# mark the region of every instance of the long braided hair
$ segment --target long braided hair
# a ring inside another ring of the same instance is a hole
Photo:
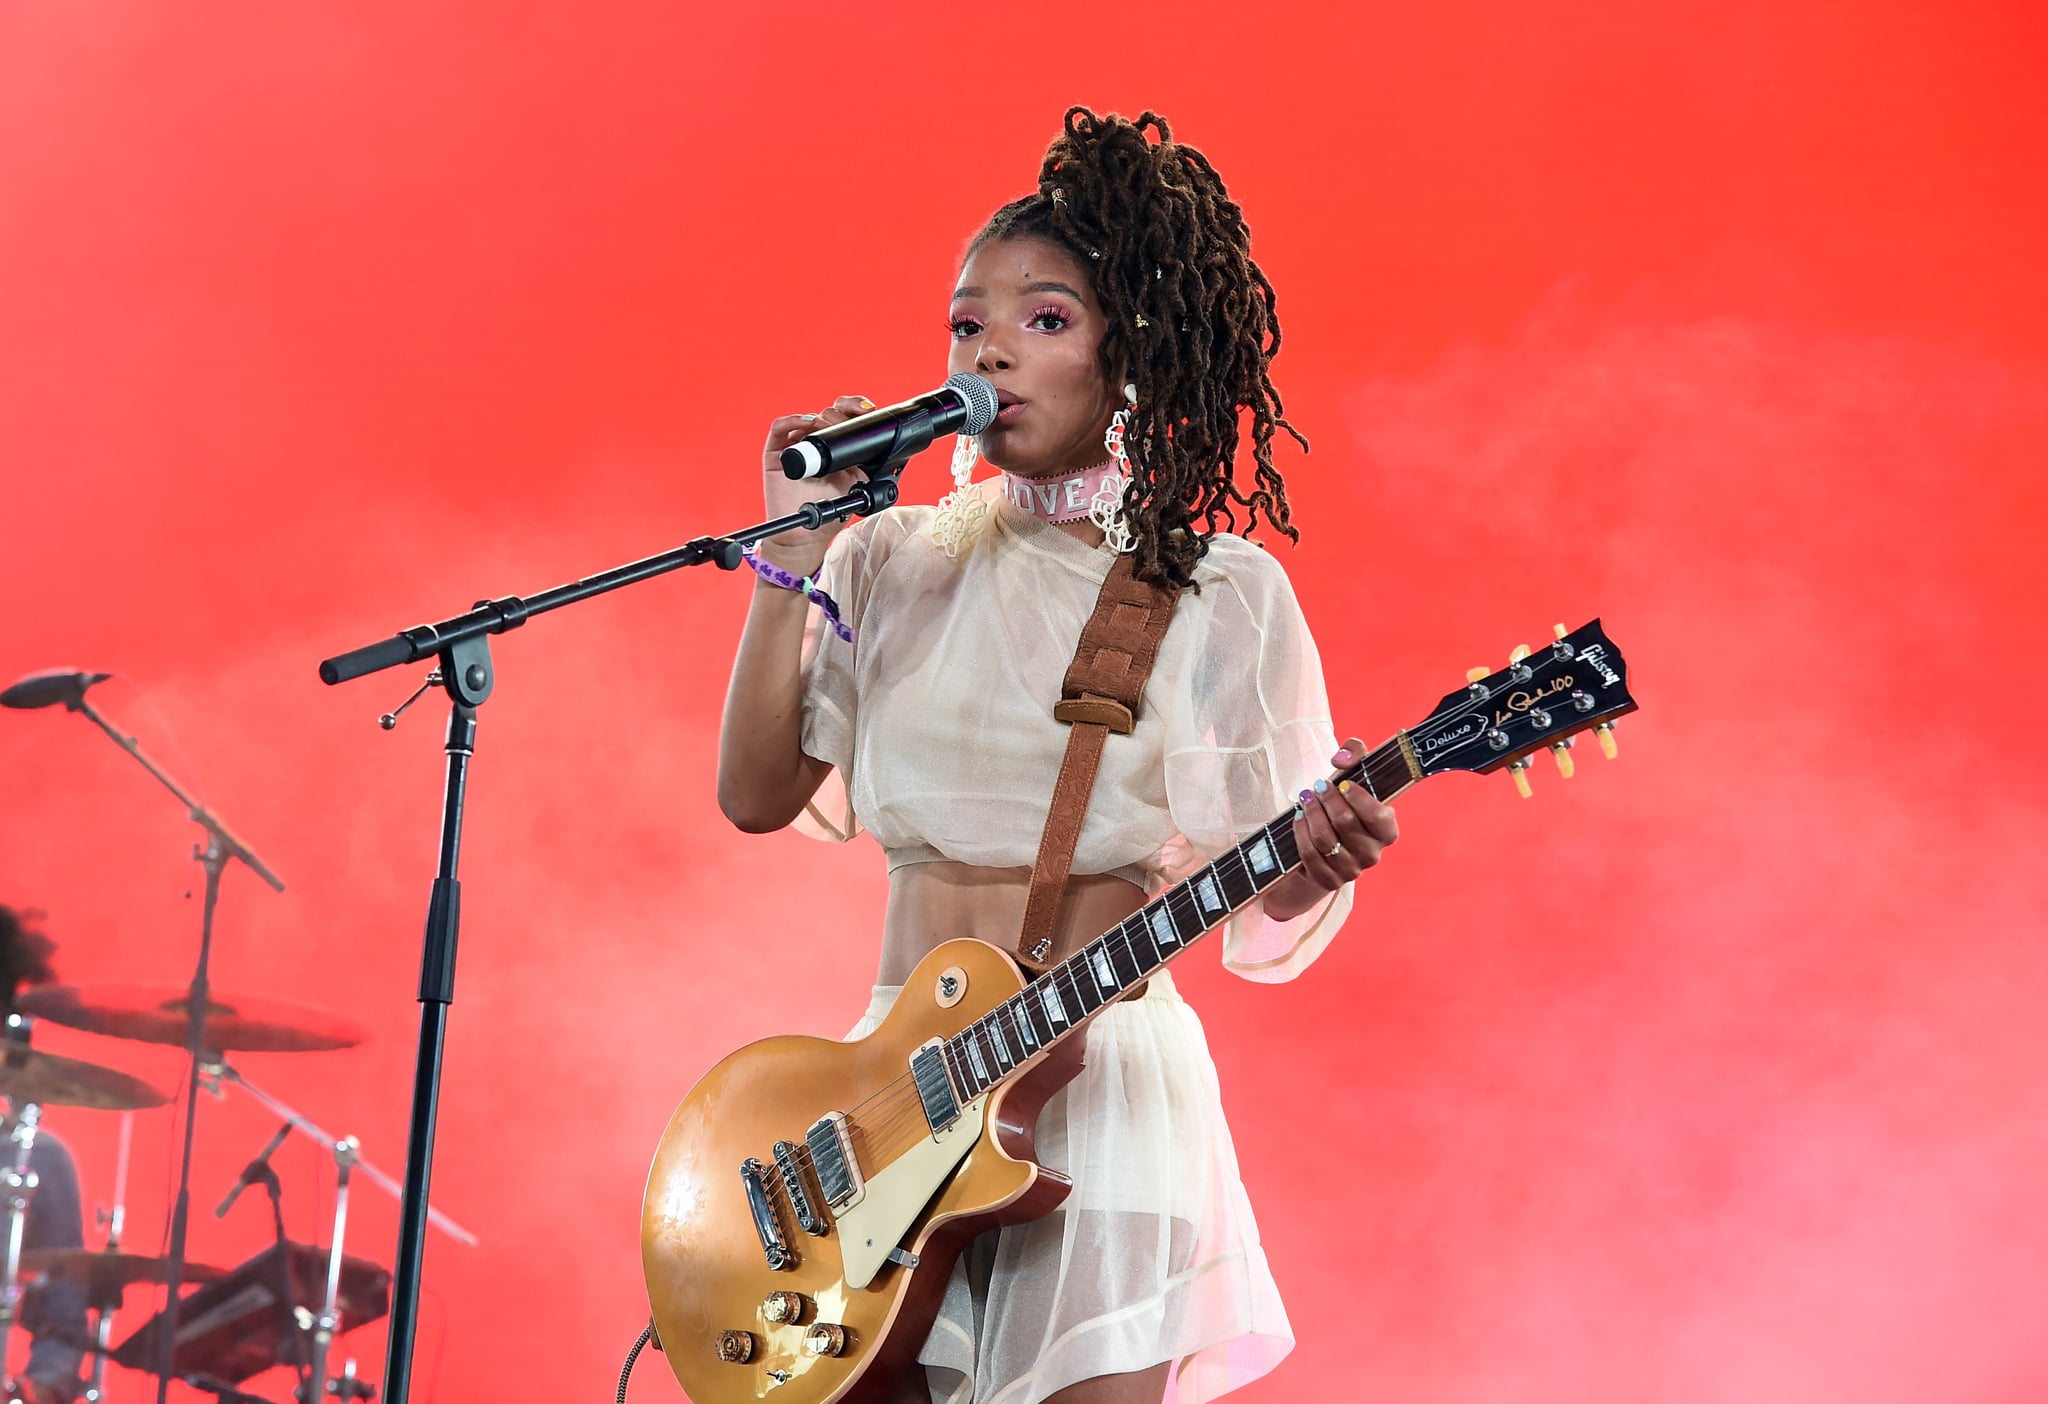
[[[1077,106],[1066,112],[1063,132],[1046,151],[1036,192],[1001,207],[970,243],[968,254],[993,241],[1034,236],[1062,246],[1086,270],[1109,325],[1097,354],[1111,386],[1134,380],[1138,396],[1124,435],[1134,477],[1124,501],[1140,578],[1187,586],[1215,531],[1237,531],[1237,508],[1246,509],[1246,536],[1263,520],[1295,541],[1283,476],[1271,461],[1274,436],[1283,428],[1306,452],[1309,443],[1286,418],[1269,369],[1282,344],[1273,287],[1249,253],[1250,232],[1216,171],[1197,149],[1173,141],[1166,121],[1148,110],[1134,121]],[[1254,479],[1248,492],[1237,483],[1236,461],[1244,412],[1250,413]]]

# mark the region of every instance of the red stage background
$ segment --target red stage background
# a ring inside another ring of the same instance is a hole
[[[2043,10],[2018,3],[1234,6],[151,5],[111,0],[0,12],[0,680],[59,664],[117,671],[94,700],[211,803],[287,880],[282,896],[231,870],[218,922],[216,986],[349,1013],[376,1033],[352,1052],[246,1057],[248,1074],[401,1172],[445,708],[425,703],[392,735],[375,726],[423,670],[325,689],[314,662],[398,628],[751,521],[765,421],[849,391],[898,398],[938,382],[953,261],[985,212],[1026,188],[1067,104],[1162,111],[1216,162],[1247,211],[1288,332],[1277,376],[1314,455],[1282,454],[1306,539],[1284,555],[1323,646],[1340,724],[1378,740],[1514,644],[1599,613],[1630,657],[1644,712],[1570,783],[1443,780],[1403,801],[1404,837],[1336,946],[1294,987],[1234,982],[1201,950],[1183,981],[1209,1026],[1248,1181],[1301,1344],[1250,1401],[2016,1401],[2048,1397],[2048,1092],[2039,736],[2048,384]],[[703,570],[546,619],[496,644],[501,689],[482,716],[434,1199],[483,1243],[429,1239],[416,1399],[599,1399],[645,1316],[636,1239],[644,1167],[673,1102],[717,1054],[767,1031],[842,1032],[867,1002],[884,887],[876,852],[732,832],[712,802],[715,722],[747,587]],[[183,982],[197,950],[193,829],[172,799],[85,722],[56,711],[0,714],[0,901],[42,907],[71,981]],[[234,1094],[199,1109],[193,1254],[230,1265],[262,1246],[262,1202],[208,1212],[274,1120]],[[177,1141],[168,1111],[137,1117],[130,1247],[159,1243]],[[281,1159],[291,1231],[324,1240],[331,1164],[298,1142]],[[58,1110],[93,1204],[112,1194],[115,1118]],[[43,1045],[177,1083],[175,1053],[46,1028]],[[349,1224],[352,1250],[391,1263],[396,1206],[364,1185]],[[660,1359],[646,1357],[632,1398],[680,1398]],[[913,501],[942,489],[937,455],[907,473]],[[382,1324],[344,1342],[379,1376]]]

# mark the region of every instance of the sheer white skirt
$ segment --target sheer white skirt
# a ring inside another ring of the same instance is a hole
[[[1080,1380],[1179,1363],[1169,1401],[1201,1404],[1265,1374],[1293,1347],[1293,1335],[1263,1251],[1221,1105],[1217,1076],[1199,1019],[1161,971],[1141,998],[1109,1007],[1087,1028],[1084,1071],[1048,1101],[1037,1127],[1039,1161],[1071,1177],[1074,1189],[1062,1207],[1038,1220],[984,1234],[954,1269],[937,1321],[920,1354],[935,1404],[1033,1404]],[[847,1037],[872,1033],[895,1000],[898,987],[876,987],[869,1010]]]

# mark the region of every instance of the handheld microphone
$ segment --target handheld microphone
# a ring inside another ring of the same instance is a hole
[[[31,674],[0,692],[0,706],[17,709],[32,709],[61,704],[74,708],[81,702],[87,689],[111,677],[111,673],[90,673],[61,669],[54,669]]]
[[[782,452],[779,462],[790,479],[808,479],[857,468],[889,470],[926,448],[941,433],[981,434],[994,420],[999,408],[995,389],[981,376],[962,371],[951,376],[939,391],[873,411],[811,433]]]
[[[280,1148],[292,1129],[293,1123],[287,1119],[280,1127],[256,1158],[250,1162],[215,1212],[217,1218],[223,1218],[243,1191],[250,1185],[259,1181],[268,1171],[268,1163],[272,1155]]]

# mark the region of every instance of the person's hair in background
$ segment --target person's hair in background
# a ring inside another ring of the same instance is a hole
[[[46,983],[56,978],[51,960],[56,948],[54,942],[35,925],[44,914],[33,909],[16,909],[0,904],[0,1013],[11,1011],[14,997],[23,985]]]

